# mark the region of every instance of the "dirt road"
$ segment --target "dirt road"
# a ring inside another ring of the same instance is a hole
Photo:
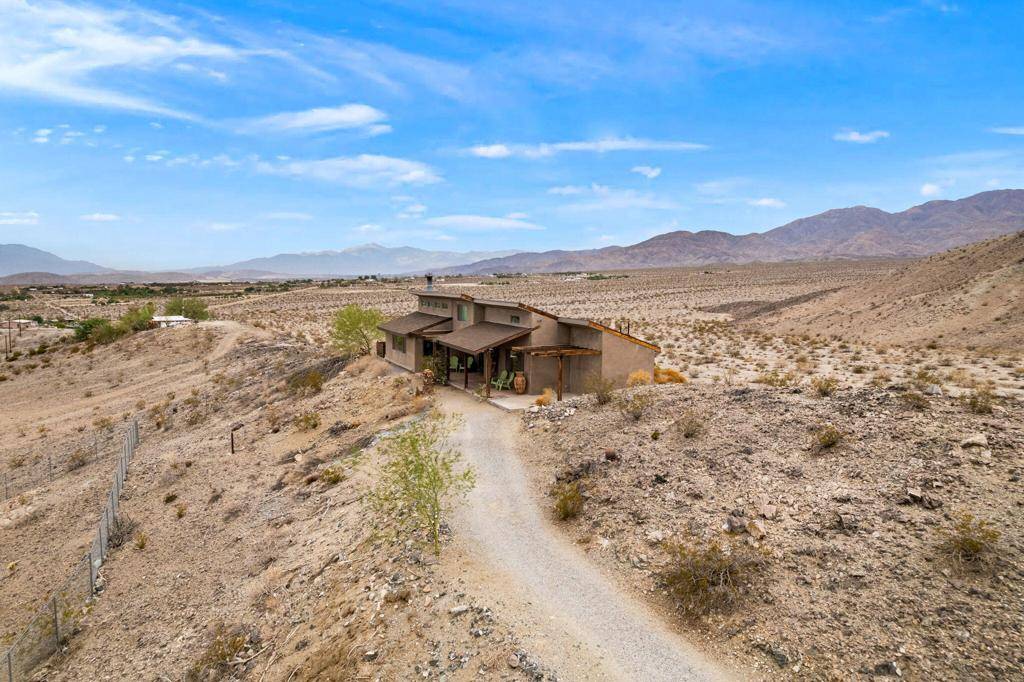
[[[438,400],[443,411],[461,414],[464,422],[454,439],[468,463],[477,470],[477,485],[455,514],[455,550],[444,559],[450,570],[463,572],[470,588],[478,587],[503,607],[503,615],[519,621],[517,630],[524,634],[525,645],[564,680],[617,680],[674,681],[726,679],[732,676],[704,657],[649,610],[625,593],[552,528],[534,495],[516,451],[520,436],[518,419],[455,389],[442,390]]]

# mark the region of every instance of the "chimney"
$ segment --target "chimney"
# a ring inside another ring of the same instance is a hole
[[[433,274],[426,274],[426,285],[425,289],[428,291],[433,291]]]

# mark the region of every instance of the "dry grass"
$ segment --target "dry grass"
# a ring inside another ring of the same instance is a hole
[[[827,397],[832,395],[838,388],[838,380],[833,377],[815,377],[811,379],[811,387],[816,394],[821,397]]]
[[[704,541],[694,538],[687,538],[678,542],[665,543],[663,547],[668,556],[668,566],[662,573],[663,581],[683,612],[691,616],[698,616],[729,608],[738,603],[749,585],[767,570],[767,554],[739,541],[729,540],[725,544],[719,539]]]
[[[556,396],[554,390],[549,387],[546,387],[541,394],[535,399],[534,404],[538,406],[548,406],[553,402]]]
[[[685,376],[675,369],[656,366],[654,372],[654,383],[658,384],[673,383],[685,383],[688,381]]]
[[[555,512],[557,517],[563,521],[577,517],[582,513],[584,502],[579,481],[574,481],[557,487],[555,491]]]
[[[644,370],[635,370],[628,375],[627,382],[627,387],[634,387],[648,385],[652,383],[652,378],[651,374]]]
[[[978,518],[969,513],[963,513],[956,516],[952,529],[943,532],[943,541],[941,545],[943,551],[961,566],[972,565],[977,565],[994,555],[1001,534],[990,521]]]
[[[701,434],[705,428],[705,419],[703,415],[694,410],[687,410],[675,423],[675,427],[684,438],[693,438]]]

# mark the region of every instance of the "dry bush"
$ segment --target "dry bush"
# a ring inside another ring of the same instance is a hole
[[[673,383],[687,383],[687,378],[677,370],[670,368],[664,368],[656,366],[654,372],[654,383],[658,384]]]
[[[375,378],[383,376],[388,373],[389,367],[387,362],[374,355],[362,355],[345,366],[345,370],[349,373],[353,375],[365,376],[369,378]],[[444,368],[442,363],[441,370]]]
[[[891,383],[892,377],[890,373],[883,369],[881,369],[875,372],[871,380],[873,386],[881,388]]]
[[[178,497],[176,493],[170,492],[164,495],[163,502],[165,504],[169,504],[177,500]]]
[[[652,383],[652,375],[644,370],[635,370],[628,375],[626,383],[628,387],[634,387],[648,385]]]
[[[618,401],[619,408],[622,413],[638,422],[653,404],[654,400],[653,395],[647,390],[639,389],[626,394],[620,395]]]
[[[310,395],[318,393],[322,390],[324,381],[323,376],[318,370],[305,370],[297,373],[288,379],[286,383],[289,392],[300,395]]]
[[[181,519],[186,515],[187,511],[187,505],[180,502],[175,505],[175,512],[176,518]]]
[[[693,616],[704,615],[714,611],[726,609],[736,604],[744,594],[748,586],[765,572],[768,564],[766,554],[744,543],[729,539],[725,545],[718,538],[705,542],[692,537],[681,541],[665,543],[663,547],[668,556],[669,564],[662,574],[662,579],[684,613]]]
[[[812,441],[812,449],[819,452],[834,447],[842,441],[844,436],[842,432],[833,425],[829,424],[819,428],[815,432]]]
[[[74,451],[68,458],[68,463],[67,465],[68,471],[74,471],[84,466],[89,461],[87,450],[79,448]]]
[[[926,396],[918,391],[905,391],[901,396],[901,400],[906,407],[921,411],[926,410],[929,406],[929,402]]]
[[[242,626],[228,627],[219,623],[210,635],[208,644],[200,656],[185,675],[186,682],[212,682],[223,679],[238,679],[236,668],[244,657],[241,655],[248,650],[259,650],[260,636],[255,629]]]
[[[343,470],[339,467],[334,466],[330,466],[320,471],[319,480],[329,486],[335,485],[345,480],[345,475]]]
[[[978,518],[969,513],[962,513],[956,517],[953,528],[948,531],[943,531],[942,549],[959,564],[977,564],[990,556],[993,552],[1001,534],[990,521]]]
[[[559,519],[565,521],[576,517],[583,511],[584,501],[578,480],[558,486],[554,491],[555,499],[555,511],[556,515]]]
[[[684,438],[693,438],[699,435],[704,431],[705,425],[705,419],[703,415],[694,410],[686,410],[683,414],[675,423],[675,427]]]
[[[991,414],[993,411],[993,405],[995,397],[992,391],[986,387],[980,387],[964,397],[963,401],[968,410],[976,414]]]
[[[787,387],[792,386],[800,381],[794,371],[781,372],[777,369],[760,372],[754,382],[759,383],[774,387]]]
[[[535,399],[534,404],[538,406],[546,406],[551,404],[554,400],[556,396],[555,392],[550,387],[546,387],[543,391],[542,394]]]
[[[321,424],[321,420],[318,413],[310,411],[311,412],[305,412],[295,417],[294,422],[295,427],[302,431],[309,431],[318,428]]]
[[[584,388],[584,393],[593,393],[598,405],[605,405],[611,402],[614,396],[614,390],[615,386],[614,381],[604,378],[596,372],[589,375],[585,381]]]
[[[838,380],[833,377],[815,377],[811,379],[811,386],[813,390],[818,396],[823,397],[831,396],[836,390],[838,386]]]
[[[137,522],[130,518],[127,514],[122,513],[114,516],[114,520],[109,530],[108,542],[112,548],[116,548],[120,547],[130,540],[134,534],[138,526]]]
[[[144,550],[147,545],[148,541],[148,537],[146,533],[139,531],[141,532],[136,533],[134,540],[134,546],[136,550]]]

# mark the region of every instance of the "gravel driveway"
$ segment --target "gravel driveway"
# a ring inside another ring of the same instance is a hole
[[[452,388],[438,392],[441,409],[463,415],[463,425],[453,439],[477,473],[477,485],[457,511],[453,523],[463,563],[478,563],[477,578],[513,606],[513,615],[518,621],[527,641],[540,646],[544,664],[555,669],[561,679],[673,681],[724,679],[731,676],[709,661],[642,604],[625,593],[588,561],[585,555],[559,535],[539,507],[516,449],[521,432],[518,418]]]

